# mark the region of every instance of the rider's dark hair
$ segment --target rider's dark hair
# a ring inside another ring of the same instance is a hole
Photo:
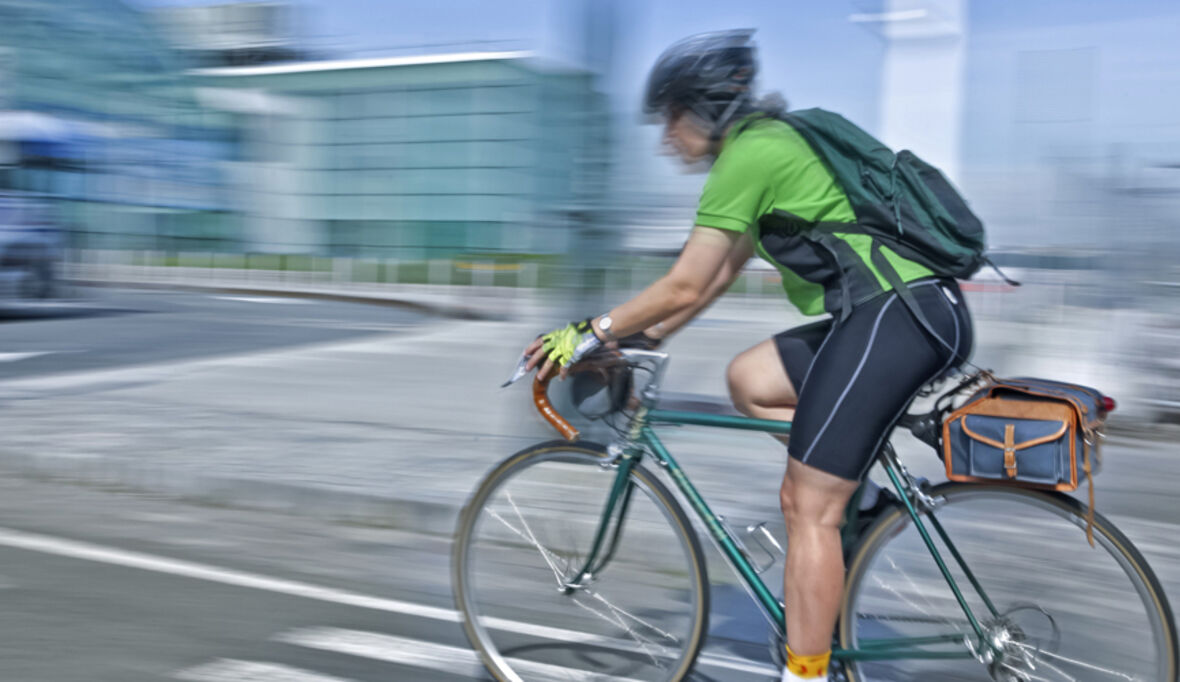
[[[746,113],[745,120],[741,123],[739,128],[735,131],[735,135],[739,135],[756,123],[767,120],[781,120],[787,109],[787,102],[779,92],[772,92],[766,94],[750,107]]]

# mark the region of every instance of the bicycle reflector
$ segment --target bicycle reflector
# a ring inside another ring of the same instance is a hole
[[[1116,402],[1113,398],[1103,395],[1101,401],[1102,399],[1102,407],[1104,412],[1111,412],[1115,410],[1117,406]]]

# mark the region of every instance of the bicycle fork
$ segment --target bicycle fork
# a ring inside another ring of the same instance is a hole
[[[594,580],[594,576],[602,571],[614,557],[621,537],[625,519],[635,487],[630,475],[634,467],[642,457],[642,448],[632,447],[611,446],[613,456],[600,464],[604,468],[615,468],[617,472],[614,482],[609,492],[591,548],[581,568],[563,585],[562,592],[568,594],[585,587]]]

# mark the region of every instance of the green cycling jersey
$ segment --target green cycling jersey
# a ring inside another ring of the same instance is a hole
[[[857,219],[845,194],[823,162],[798,132],[785,122],[755,114],[733,125],[728,133],[702,191],[696,219],[698,225],[742,232],[751,231],[757,254],[779,270],[788,299],[806,315],[840,311],[842,302],[859,303],[892,288],[870,261],[871,236],[853,231],[842,232],[840,226],[854,224]],[[930,270],[883,247],[884,255],[905,282],[933,275]]]

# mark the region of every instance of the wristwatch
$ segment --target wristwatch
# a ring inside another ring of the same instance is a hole
[[[598,320],[598,327],[607,341],[616,341],[618,340],[614,333],[610,330],[614,322],[608,313],[601,316]]]

